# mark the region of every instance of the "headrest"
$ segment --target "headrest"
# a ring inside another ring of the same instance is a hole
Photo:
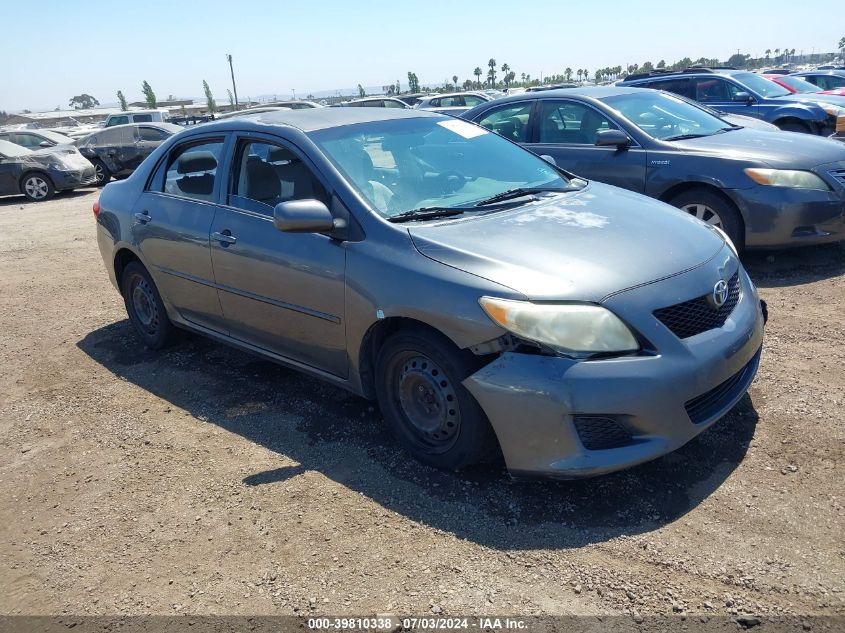
[[[281,147],[274,147],[268,151],[268,155],[267,162],[274,163],[286,161],[291,161],[296,159],[296,157],[293,153],[286,149]]]
[[[180,156],[178,160],[177,172],[180,174],[187,174],[210,171],[217,167],[217,161],[213,153],[209,151],[197,151],[193,152],[188,152]]]

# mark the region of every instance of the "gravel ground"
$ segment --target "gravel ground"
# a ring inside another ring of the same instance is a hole
[[[406,458],[387,433],[370,402],[243,353],[191,336],[161,354],[141,350],[132,335],[120,298],[109,283],[96,244],[91,207],[97,192],[87,189],[35,205],[18,198],[0,199],[0,322],[5,350],[0,372],[0,614],[537,614],[648,615],[680,613],[722,615],[845,615],[845,546],[843,542],[843,405],[845,401],[845,249],[837,246],[747,256],[745,262],[771,310],[761,370],[748,395],[727,418],[676,453],[624,473],[575,483],[512,482],[499,466],[456,475],[434,471]]]

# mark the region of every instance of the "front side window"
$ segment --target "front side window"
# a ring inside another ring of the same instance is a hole
[[[324,188],[307,165],[291,150],[281,145],[255,141],[245,141],[240,144],[236,159],[237,169],[232,185],[229,201],[231,205],[272,216],[273,208],[280,202],[295,200],[317,199],[328,204],[328,196]]]
[[[735,129],[723,120],[688,101],[663,92],[646,91],[642,92],[622,94],[601,99],[601,101],[627,119],[651,137],[661,140],[677,140],[684,138],[707,136]]]
[[[504,105],[487,112],[477,123],[482,126],[512,141],[523,143],[528,142],[528,127],[533,101],[528,101],[510,105]]]
[[[128,116],[116,116],[118,117],[113,117],[109,120],[108,125],[109,127],[119,125],[128,124],[129,120]]]
[[[310,132],[310,137],[344,176],[349,184],[361,194],[378,213],[387,218],[409,211],[427,208],[461,208],[471,212],[474,204],[513,189],[540,187],[559,189],[567,188],[570,184],[558,171],[537,156],[480,127],[459,119],[435,117],[421,117],[410,119],[398,119],[355,124]],[[530,104],[517,106],[530,109]]]
[[[39,149],[43,139],[32,134],[22,133],[13,133],[11,136],[11,141],[17,144],[30,149]]]
[[[163,190],[167,194],[203,201],[212,201],[216,177],[224,143],[222,138],[209,141],[178,146],[172,150],[168,159]]]
[[[581,103],[564,101],[540,101],[540,116],[539,143],[594,145],[599,130],[618,129],[608,118],[591,107]]]
[[[384,107],[391,108],[398,108],[402,109],[406,108],[404,104],[393,100],[384,100],[383,105],[384,103]]]
[[[477,96],[473,95],[464,95],[463,98],[466,106],[473,107],[481,104],[486,102],[485,100]]]
[[[170,136],[165,132],[156,128],[144,127],[140,127],[138,130],[138,136],[140,141],[162,141]]]

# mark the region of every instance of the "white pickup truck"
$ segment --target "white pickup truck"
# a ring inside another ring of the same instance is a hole
[[[166,112],[159,110],[136,110],[109,115],[105,122],[104,127],[134,123],[167,122]]]

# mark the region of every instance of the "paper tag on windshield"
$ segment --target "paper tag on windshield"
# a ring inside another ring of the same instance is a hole
[[[480,127],[461,120],[454,119],[454,120],[439,121],[437,124],[467,139],[470,139],[488,133],[488,131]]]

